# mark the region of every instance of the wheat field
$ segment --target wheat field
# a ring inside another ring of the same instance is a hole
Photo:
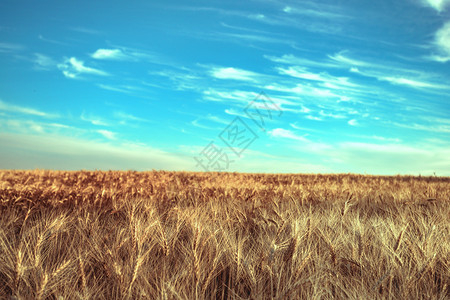
[[[0,299],[450,299],[450,177],[374,176],[348,174],[324,175],[211,173],[153,171],[149,172],[55,171],[34,170],[30,171],[0,171]]]

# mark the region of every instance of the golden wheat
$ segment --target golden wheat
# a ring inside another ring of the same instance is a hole
[[[32,171],[0,171],[0,299],[212,299],[288,299],[333,298],[450,299],[450,178],[437,177],[337,175],[253,174],[230,173],[82,171],[77,172],[36,170]]]

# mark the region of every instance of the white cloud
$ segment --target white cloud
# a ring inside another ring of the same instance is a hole
[[[341,52],[334,55],[329,55],[328,57],[334,61],[338,62],[342,64],[354,66],[359,67],[368,67],[373,66],[372,64],[362,61],[354,59],[352,59],[343,55],[342,52]]]
[[[35,53],[35,57],[34,61],[37,67],[37,68],[47,70],[57,66],[57,62],[50,57],[39,53]]]
[[[297,78],[304,79],[310,81],[315,81],[322,82],[323,86],[334,89],[340,89],[350,87],[354,87],[357,85],[348,81],[348,77],[338,77],[330,75],[326,72],[316,73],[308,72],[306,69],[299,67],[292,66],[288,68],[277,68],[280,74],[285,74]]]
[[[321,101],[327,101],[327,98],[337,98],[334,101],[338,102],[351,100],[351,98],[345,95],[346,91],[342,91],[345,87],[339,89],[335,89],[331,90],[323,87],[327,87],[328,83],[320,82],[320,80],[318,85],[307,83],[303,85],[299,84],[296,84],[291,87],[276,84],[263,86],[265,87],[263,88],[273,91],[281,92],[293,95],[285,96],[287,98],[291,100],[283,100],[285,105],[296,105],[299,100],[303,101],[309,98],[309,96],[314,97],[318,97],[322,98]],[[304,111],[298,111],[301,112],[306,112]]]
[[[347,123],[352,126],[357,126],[358,124],[357,120],[356,119],[352,119],[347,122]]]
[[[73,31],[86,34],[96,35],[100,35],[103,33],[99,31],[94,29],[83,27],[71,27],[73,28],[69,28]]]
[[[238,116],[244,118],[251,119],[248,115],[243,112],[239,111],[236,110],[231,108],[232,109],[225,109],[225,113],[229,115]]]
[[[48,133],[55,134],[57,133],[70,135],[75,134],[82,134],[84,130],[77,128],[58,123],[49,123],[41,121],[35,121],[28,118],[24,119],[16,118],[0,118],[0,132],[21,133],[25,134],[44,133]]]
[[[256,81],[256,79],[261,76],[260,75],[254,72],[235,68],[229,67],[227,68],[213,68],[210,73],[213,77],[221,79],[227,79],[245,81]]]
[[[138,117],[135,116],[128,113],[123,112],[119,111],[115,111],[117,112],[114,112],[114,117],[115,117],[121,120],[118,122],[121,124],[125,124],[129,121],[138,122],[151,122],[150,120]]]
[[[328,56],[333,60],[346,66],[350,66],[350,72],[359,74],[366,77],[375,78],[381,81],[385,81],[397,85],[402,85],[420,89],[449,89],[450,85],[436,83],[431,81],[436,80],[435,75],[417,70],[402,68],[380,63],[371,63],[347,57],[342,54],[337,54],[333,56]],[[446,47],[448,47],[448,55],[450,60],[450,23],[449,21],[448,32],[448,39]],[[441,38],[444,42],[439,43],[445,45],[445,38]],[[361,71],[358,67],[362,67]]]
[[[116,133],[113,132],[108,130],[96,130],[96,132],[100,134],[104,137],[111,140],[115,140],[116,138]]]
[[[143,61],[152,63],[160,65],[168,65],[176,67],[178,66],[176,65],[165,57],[155,53],[150,52],[145,50],[132,48],[118,45],[119,46],[113,46],[113,48],[100,48],[90,55],[92,58],[100,60],[111,60],[132,61],[136,62],[139,61]]]
[[[83,112],[80,117],[81,119],[82,120],[90,123],[97,126],[109,126],[109,124],[101,118],[100,117],[96,117],[91,115],[86,116]]]
[[[225,125],[229,125],[231,121],[232,120],[226,120],[217,116],[216,116],[209,114],[206,116],[202,116],[191,122],[191,124],[195,126],[200,128],[207,129],[221,130],[223,128],[219,127],[215,127],[202,124],[203,123],[212,123],[217,123]],[[228,114],[227,109],[225,112]]]
[[[211,121],[222,124],[227,125],[232,122],[230,120],[226,120],[221,118],[220,117],[209,114],[204,118],[206,119],[210,121]]]
[[[213,130],[218,130],[219,128],[208,126],[204,125],[199,122],[201,121],[197,119],[190,122],[193,126],[204,129]]]
[[[67,46],[69,44],[66,44],[66,43],[51,39],[45,38],[44,36],[40,35],[38,35],[38,38],[43,41],[46,42],[59,45],[63,45]]]
[[[97,49],[91,56],[91,57],[96,59],[111,60],[124,60],[128,58],[128,56],[123,53],[122,50],[118,49]]]
[[[79,60],[74,57],[70,57],[72,58],[67,59],[62,63],[57,65],[59,66],[58,67],[63,73],[67,78],[72,78],[72,79],[76,78],[81,74],[89,74],[101,76],[106,76],[110,75],[108,73],[101,70],[85,66],[83,61]]]
[[[308,108],[304,106],[301,106],[300,112],[304,113],[308,113],[311,112],[311,109]]]
[[[253,42],[272,43],[283,44],[288,44],[292,43],[288,40],[285,40],[272,37],[268,35],[259,34],[255,34],[237,33],[223,32],[225,33],[217,33],[213,39],[218,39],[220,36],[222,41],[225,38],[231,38],[230,42],[246,43]]]
[[[121,85],[115,86],[103,84],[97,84],[97,86],[103,89],[118,92],[123,93],[127,93],[127,94],[140,91],[145,91],[145,89],[141,87],[137,86],[125,85]]]
[[[431,83],[424,81],[420,81],[418,80],[399,77],[379,77],[378,79],[383,81],[387,81],[393,84],[409,86],[415,88],[425,88],[442,89],[446,89],[450,88],[450,86],[448,85],[443,85],[432,83]]]
[[[346,116],[338,114],[331,113],[327,113],[322,110],[319,112],[320,116],[325,117],[327,117],[337,119],[342,119],[346,118]]]
[[[291,54],[286,54],[279,57],[267,55],[264,55],[265,58],[269,60],[277,63],[284,64],[300,66],[316,67],[327,68],[334,68],[338,67],[338,64],[327,62],[323,62],[316,60],[312,60],[304,58],[297,57]]]
[[[102,84],[98,84],[97,86],[103,89],[116,92],[125,93],[130,93],[130,91],[125,89],[114,86]]]
[[[434,9],[439,12],[443,12],[449,6],[450,2],[450,0],[422,0],[422,3]]]
[[[446,62],[450,61],[450,21],[446,23],[436,32],[434,41],[434,45],[439,53],[440,54],[435,54],[431,56],[432,59],[436,61],[442,62]]]
[[[260,20],[265,18],[265,15],[261,14],[252,14],[248,16],[250,19],[255,19]]]
[[[11,104],[9,104],[0,100],[0,110],[11,112],[20,113],[30,115],[38,116],[48,118],[55,118],[59,116],[57,115],[44,112],[34,109],[26,107],[19,106]]]
[[[281,86],[276,84],[274,85],[266,85],[264,88],[269,90],[282,92],[298,94],[302,94],[306,91],[305,90],[300,84],[297,84],[293,87],[289,87]]]
[[[275,128],[275,129],[268,131],[268,134],[273,137],[278,138],[280,137],[304,142],[308,142],[308,140],[303,136],[296,135],[295,133],[290,130],[281,128]]]
[[[15,52],[25,49],[23,48],[25,47],[19,44],[10,43],[0,42],[0,53],[4,53]]]
[[[320,121],[322,121],[322,118],[316,117],[317,116],[308,115],[304,118],[311,120]]]
[[[440,125],[435,124],[431,125],[426,125],[414,123],[410,124],[411,123],[399,123],[395,122],[391,124],[399,127],[411,129],[415,130],[426,131],[436,133],[450,133],[450,127],[449,125],[445,125],[439,124]]]
[[[337,18],[344,18],[346,15],[336,13],[338,7],[334,7],[327,5],[319,5],[319,3],[313,2],[299,2],[297,3],[303,5],[300,7],[285,6],[282,11],[288,14],[293,14],[310,17],[331,19],[332,18],[336,19]],[[312,6],[311,3],[315,3]]]
[[[230,91],[222,90],[224,91],[213,89],[208,89],[203,92],[204,98],[208,99],[206,100],[219,101],[232,100],[245,103],[246,104],[255,99],[255,98],[258,94],[254,92],[250,92],[238,90]]]

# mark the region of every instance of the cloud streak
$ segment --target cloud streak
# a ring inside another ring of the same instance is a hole
[[[281,128],[275,128],[275,129],[268,131],[269,136],[276,138],[284,138],[298,141],[307,142],[309,140],[302,136],[300,136],[296,134],[290,130]]]
[[[210,75],[218,79],[234,80],[243,81],[250,81],[255,82],[261,75],[257,73],[250,71],[245,70],[231,67],[215,67],[217,68],[213,68],[210,72]]]
[[[108,130],[97,130],[95,131],[104,137],[110,140],[115,140],[116,138],[116,133],[113,132]]]
[[[8,53],[17,52],[25,49],[26,48],[22,45],[13,43],[1,42],[0,43],[0,53]]]
[[[79,77],[79,76],[84,74],[102,76],[106,76],[110,75],[107,72],[97,69],[90,67],[85,66],[85,65],[84,61],[79,60],[74,57],[70,57],[72,58],[65,59],[64,62],[57,65],[60,70],[62,71],[64,76],[68,78],[74,79]]]
[[[3,111],[17,113],[29,115],[42,117],[47,118],[56,118],[59,116],[58,115],[45,112],[31,108],[16,105],[7,103],[1,100],[0,101],[0,110]]]
[[[91,57],[95,59],[106,60],[125,60],[129,58],[129,57],[122,52],[122,50],[118,49],[97,49],[92,55],[91,53]]]

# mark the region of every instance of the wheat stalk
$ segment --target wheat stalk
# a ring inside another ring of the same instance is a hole
[[[294,237],[291,238],[291,239],[288,247],[284,254],[283,259],[283,261],[287,264],[292,260],[294,253],[297,247],[297,239]]]
[[[398,249],[400,245],[403,235],[405,231],[406,230],[402,230],[398,236],[395,243],[393,249],[395,253]]]

